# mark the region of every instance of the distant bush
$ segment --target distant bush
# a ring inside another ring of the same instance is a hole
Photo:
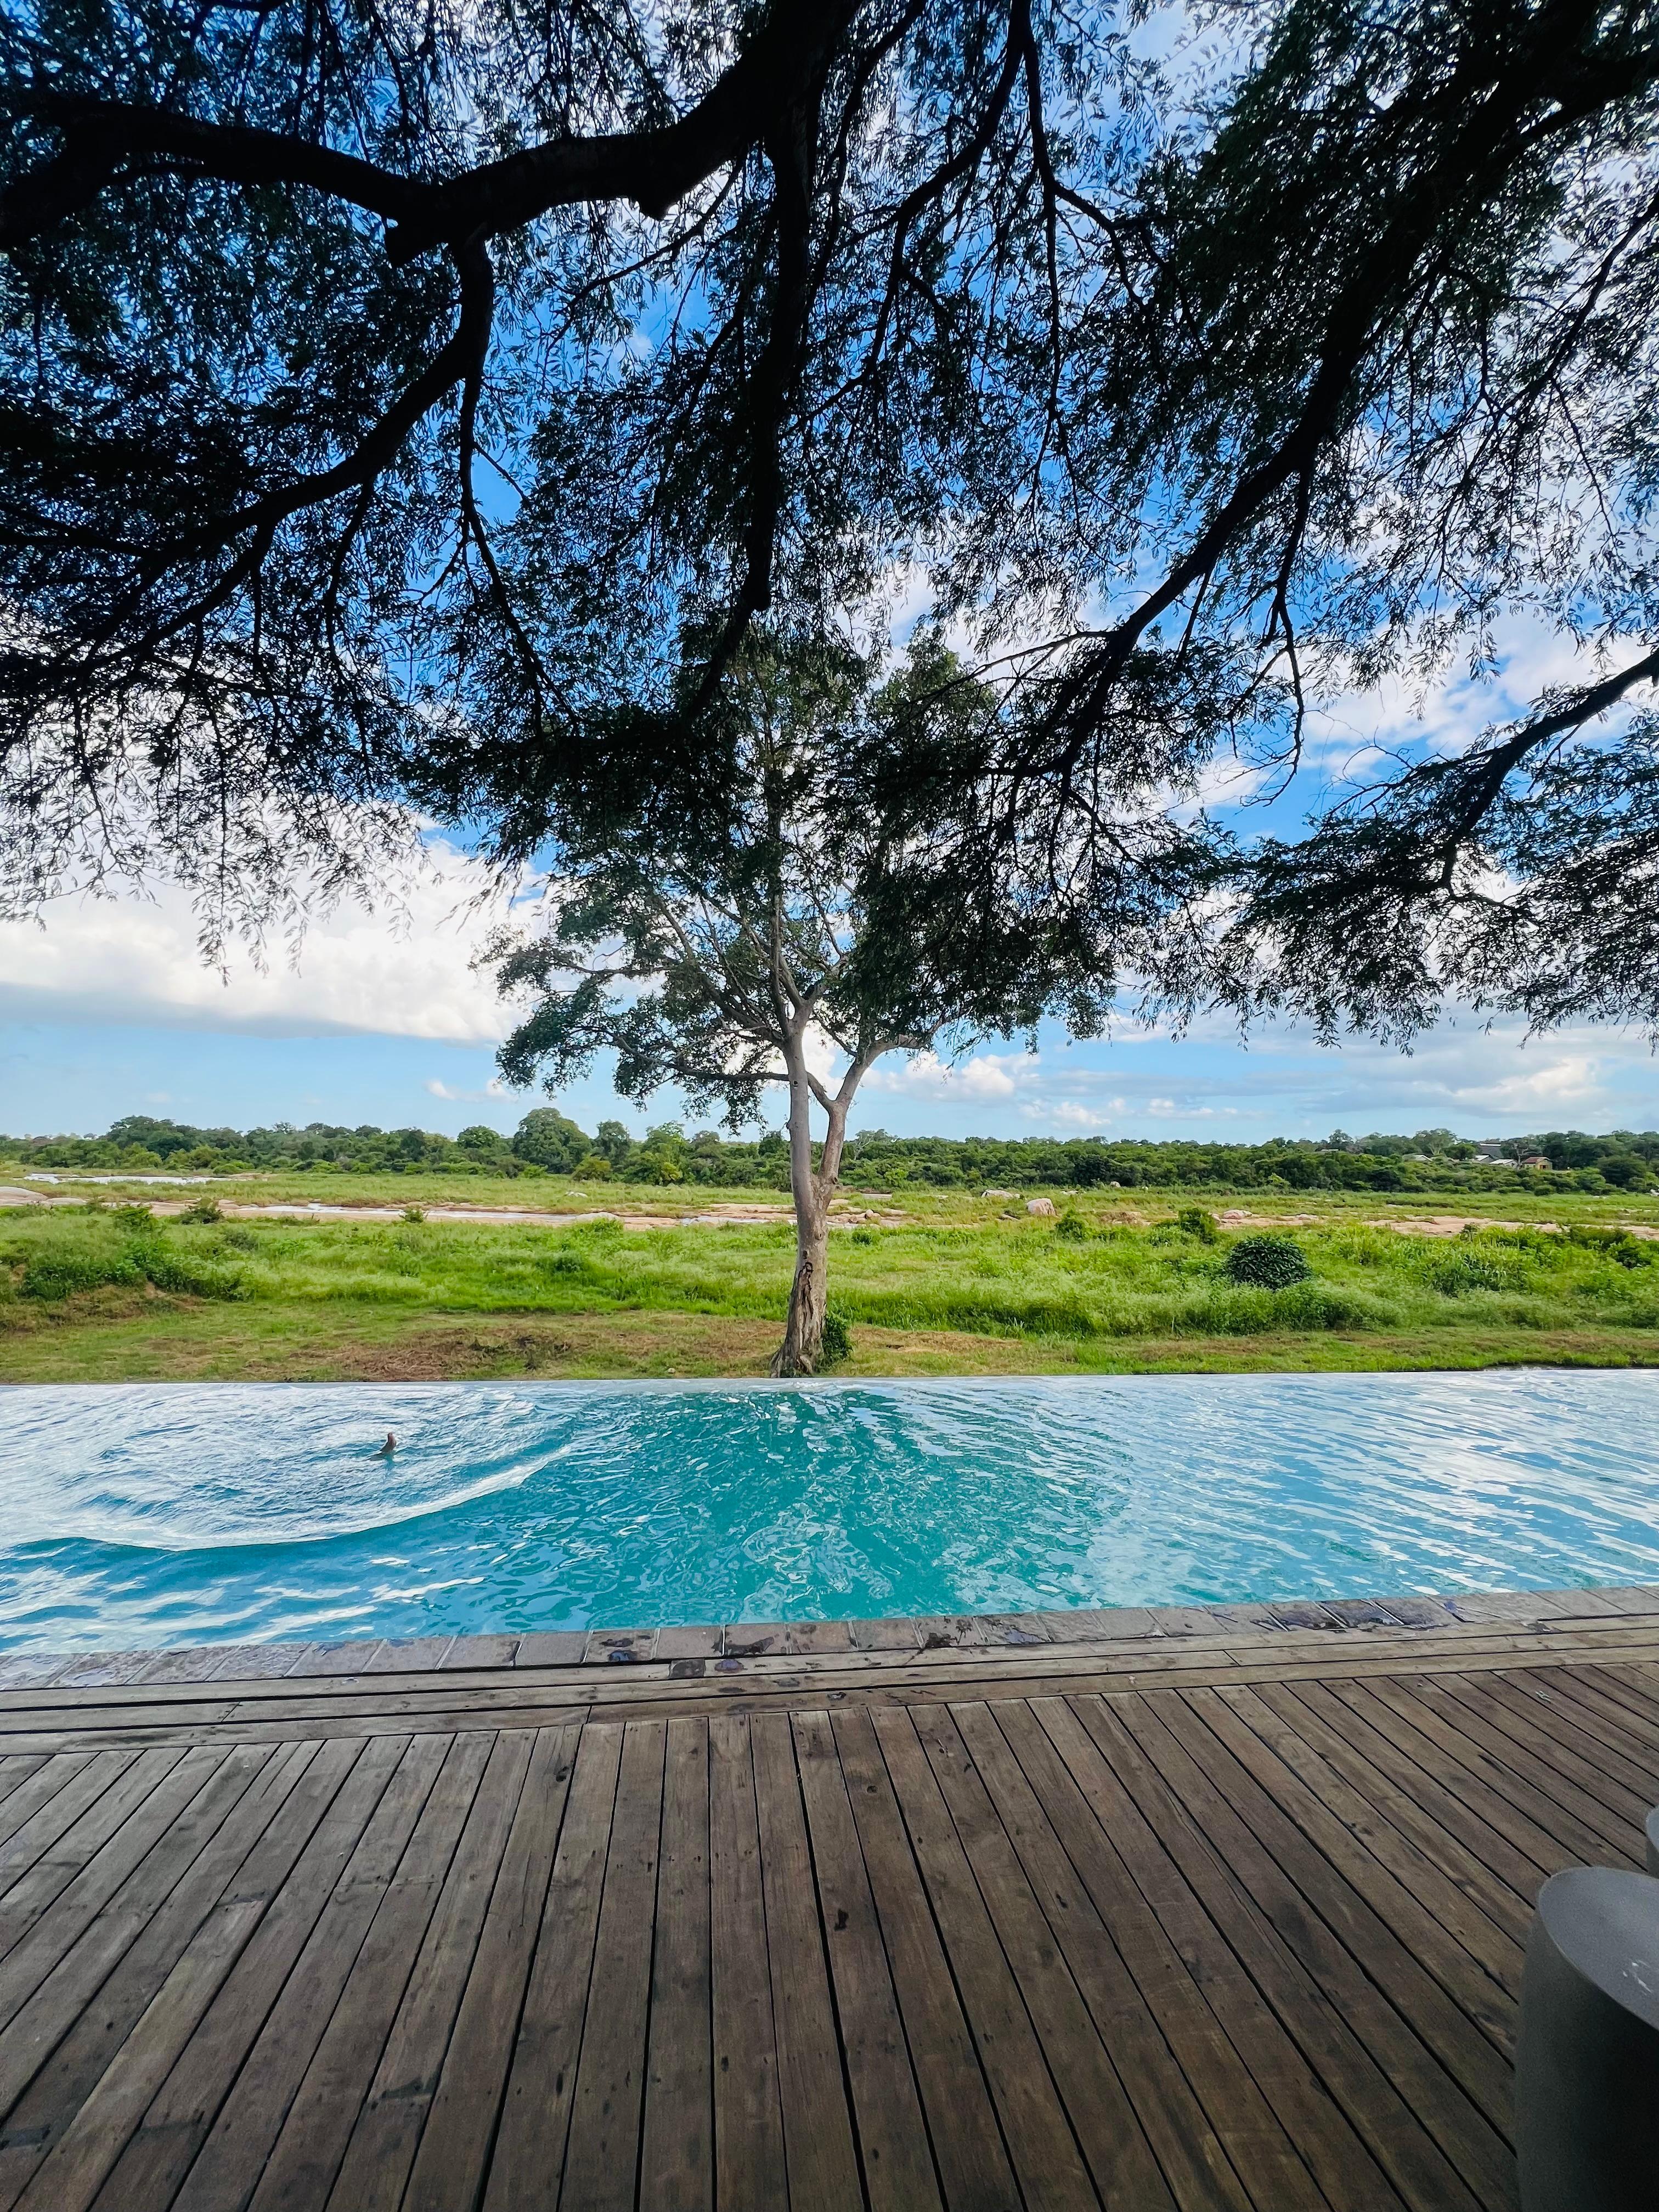
[[[621,1241],[625,1234],[621,1221],[613,1216],[606,1214],[588,1220],[577,1222],[565,1235],[564,1240],[567,1244],[580,1238],[601,1244],[611,1244]]]
[[[1277,1291],[1308,1279],[1313,1272],[1298,1243],[1287,1235],[1266,1233],[1242,1237],[1229,1251],[1224,1267],[1229,1280],[1243,1285]]]
[[[1524,1279],[1523,1264],[1516,1256],[1485,1252],[1463,1245],[1426,1251],[1420,1264],[1420,1273],[1430,1286],[1444,1296],[1457,1297],[1474,1291],[1519,1287]]]
[[[1176,1215],[1176,1225],[1181,1231],[1206,1244],[1213,1243],[1218,1240],[1218,1230],[1215,1217],[1204,1208],[1196,1206],[1182,1208]]]
[[[1650,1189],[1654,1180],[1654,1170],[1650,1162],[1636,1155],[1616,1153],[1598,1162],[1600,1174],[1607,1184],[1618,1189],[1629,1191]]]
[[[1068,1207],[1057,1219],[1054,1225],[1055,1237],[1066,1241],[1081,1243],[1087,1240],[1089,1229],[1086,1220],[1076,1209]]]
[[[1576,1245],[1592,1249],[1626,1267],[1634,1268],[1654,1264],[1659,1250],[1651,1242],[1638,1239],[1623,1228],[1593,1225],[1575,1225],[1570,1231],[1570,1242]]]
[[[545,1252],[538,1261],[539,1273],[551,1278],[572,1278],[582,1276],[588,1272],[588,1262],[582,1254],[567,1245],[559,1245]]]
[[[182,1223],[200,1225],[216,1224],[222,1218],[221,1206],[212,1195],[204,1194],[182,1208],[177,1218]]]

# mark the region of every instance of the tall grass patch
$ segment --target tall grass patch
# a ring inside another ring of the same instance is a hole
[[[849,1324],[1078,1340],[1398,1330],[1659,1328],[1659,1247],[1627,1237],[1487,1229],[1452,1239],[1404,1235],[1348,1218],[1296,1228],[1293,1246],[1309,1273],[1281,1287],[1235,1280],[1230,1261],[1244,1237],[1209,1221],[1103,1222],[1076,1206],[1055,1219],[934,1223],[926,1218],[837,1233],[830,1244],[830,1291]],[[0,1213],[0,1294],[47,1307],[110,1285],[188,1297],[323,1305],[354,1304],[445,1312],[676,1310],[782,1321],[793,1262],[793,1237],[787,1221],[667,1224],[639,1233],[607,1220],[556,1225],[326,1219],[179,1223],[130,1208]]]

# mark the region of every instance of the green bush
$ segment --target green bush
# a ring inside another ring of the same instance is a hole
[[[573,1278],[583,1276],[589,1272],[589,1263],[580,1253],[565,1244],[546,1251],[538,1261],[538,1270],[543,1275],[551,1278]]]
[[[155,1289],[210,1299],[234,1302],[247,1298],[249,1291],[240,1275],[159,1243],[134,1251],[135,1261]]]
[[[1218,1231],[1215,1217],[1206,1210],[1198,1206],[1181,1208],[1176,1216],[1176,1225],[1183,1232],[1206,1244],[1212,1244],[1218,1241]]]
[[[826,1311],[820,1346],[818,1364],[820,1368],[838,1364],[850,1356],[853,1349],[852,1332],[844,1314],[833,1304]]]
[[[1512,1259],[1507,1265],[1495,1255],[1455,1246],[1428,1251],[1421,1262],[1420,1273],[1430,1286],[1444,1296],[1456,1297],[1479,1291],[1517,1287],[1520,1273]]]
[[[1313,1273],[1303,1251],[1293,1237],[1281,1234],[1266,1233],[1243,1237],[1229,1250],[1224,1268],[1229,1280],[1242,1285],[1272,1291],[1282,1290],[1307,1279]]]
[[[19,1289],[23,1297],[52,1302],[112,1284],[135,1284],[142,1279],[141,1271],[130,1257],[47,1249],[30,1260],[24,1270]]]
[[[147,1280],[160,1290],[215,1299],[238,1300],[249,1295],[241,1278],[207,1256],[168,1244],[147,1214],[139,1217],[145,1232],[118,1246],[82,1243],[45,1245],[28,1257],[18,1287],[22,1297],[52,1303],[82,1292],[112,1285],[134,1285]]]
[[[1570,1242],[1575,1245],[1593,1249],[1628,1269],[1652,1265],[1659,1249],[1649,1241],[1636,1238],[1624,1227],[1577,1224],[1570,1231]]]
[[[1089,1233],[1088,1224],[1084,1218],[1075,1208],[1068,1207],[1058,1218],[1054,1224],[1054,1235],[1059,1238],[1071,1242],[1081,1243],[1087,1240]]]

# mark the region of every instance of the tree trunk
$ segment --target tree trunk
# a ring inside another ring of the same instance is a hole
[[[792,1285],[784,1339],[771,1363],[770,1372],[776,1376],[805,1376],[816,1371],[821,1347],[827,1299],[828,1200],[821,1207],[797,1208],[797,1260]]]
[[[829,1212],[838,1183],[848,1109],[864,1066],[853,1070],[830,1108],[818,1170],[813,1170],[811,1121],[811,1091],[808,1082],[802,1035],[790,1037],[784,1051],[789,1081],[789,1128],[792,1192],[797,1230],[797,1255],[784,1339],[769,1366],[775,1377],[814,1374],[819,1360],[826,1309]]]

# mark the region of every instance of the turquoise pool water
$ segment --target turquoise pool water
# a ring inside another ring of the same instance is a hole
[[[1200,1377],[771,1385],[133,1386],[13,1389],[0,1395],[0,1648],[117,1647],[234,1640],[821,1617],[1659,1581],[1659,1375],[1534,1370],[1469,1376]],[[400,1438],[391,1466],[373,1455],[388,1427]]]

